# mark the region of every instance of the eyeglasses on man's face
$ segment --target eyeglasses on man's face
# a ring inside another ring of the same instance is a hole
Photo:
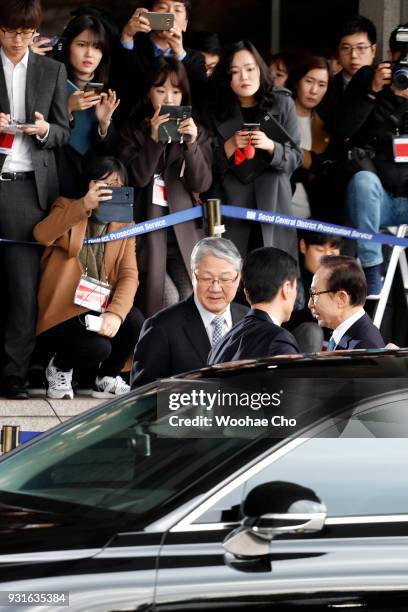
[[[357,55],[362,56],[366,53],[367,53],[369,49],[374,45],[370,44],[360,44],[354,45],[344,44],[339,46],[339,53],[343,55],[349,55],[354,51],[356,51]]]
[[[210,287],[217,283],[222,287],[228,287],[233,285],[237,281],[239,274],[238,272],[234,277],[229,275],[224,277],[216,278],[206,275],[200,276],[196,273],[194,273],[197,282],[204,286]]]
[[[316,303],[318,299],[318,296],[324,294],[329,293],[333,293],[333,291],[332,290],[328,290],[318,291],[316,292],[311,289],[309,291],[310,300],[314,303]]]
[[[15,30],[3,28],[0,28],[3,33],[5,37],[10,39],[15,38],[18,36],[20,36],[22,40],[28,40],[34,36],[35,32],[35,30]]]

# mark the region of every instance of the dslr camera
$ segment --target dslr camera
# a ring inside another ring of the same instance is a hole
[[[408,27],[401,26],[397,29],[396,36],[397,50],[402,52],[399,60],[393,63],[392,70],[392,84],[396,89],[401,90],[408,89]]]

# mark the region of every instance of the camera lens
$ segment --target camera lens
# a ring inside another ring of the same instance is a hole
[[[408,88],[408,66],[403,66],[399,64],[393,69],[392,83],[396,89],[400,90],[404,90]]]

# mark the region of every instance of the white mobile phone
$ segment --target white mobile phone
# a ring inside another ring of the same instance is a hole
[[[85,321],[86,329],[89,331],[98,332],[100,331],[102,327],[103,321],[102,317],[97,316],[88,314],[86,315],[85,316]]]

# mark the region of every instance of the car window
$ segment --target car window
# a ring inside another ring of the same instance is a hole
[[[405,483],[405,475],[408,468],[408,416],[407,412],[408,396],[406,391],[383,395],[379,398],[362,401],[347,410],[347,414],[327,421],[313,437],[298,440],[296,444],[288,444],[288,453],[283,448],[272,454],[266,467],[238,486],[231,489],[212,506],[196,519],[193,524],[236,522],[242,519],[241,504],[247,493],[257,485],[274,480],[282,480],[296,483],[313,489],[326,504],[329,517],[406,513],[408,506],[408,493]]]
[[[284,480],[312,488],[327,506],[328,516],[334,517],[340,516],[378,515],[406,513],[408,506],[408,490],[406,486],[406,475],[408,468],[408,430],[407,397],[405,393],[400,399],[388,402],[382,398],[380,406],[371,401],[368,408],[362,407],[358,413],[347,419],[338,419],[314,438],[308,439],[272,463],[246,482],[244,496],[254,487],[265,482],[276,480]]]

